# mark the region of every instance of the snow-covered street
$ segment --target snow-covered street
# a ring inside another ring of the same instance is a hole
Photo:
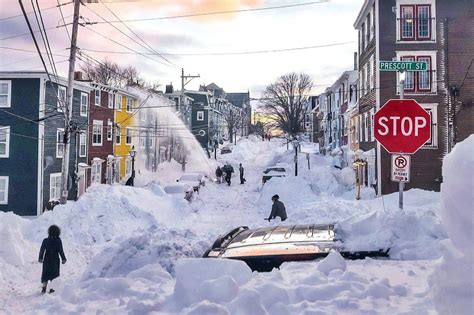
[[[208,182],[192,202],[166,196],[152,185],[139,188],[121,186],[95,185],[76,202],[61,206],[34,219],[22,218],[11,213],[0,213],[0,314],[60,314],[77,313],[124,314],[349,314],[435,314],[433,287],[429,279],[441,261],[442,243],[446,241],[447,235],[437,214],[440,209],[440,193],[417,190],[406,191],[404,212],[398,211],[396,194],[376,199],[371,189],[364,190],[360,201],[356,201],[351,169],[334,169],[330,158],[313,154],[309,171],[304,155],[300,155],[300,176],[294,177],[292,171],[293,152],[280,140],[264,141],[252,137],[238,141],[232,153],[218,156],[218,165],[228,161],[237,169],[239,163],[243,163],[247,182],[240,186],[237,171],[230,186]],[[277,193],[287,207],[288,219],[284,224],[303,223],[335,223],[345,234],[351,249],[390,248],[390,259],[344,260],[337,252],[320,261],[284,263],[280,269],[267,273],[252,272],[242,261],[200,258],[217,237],[238,226],[244,225],[254,228],[279,224],[265,221],[271,211],[271,197]],[[61,236],[68,261],[61,268],[61,277],[52,282],[56,292],[42,296],[40,292],[41,264],[37,263],[40,244],[50,224],[57,224],[62,230]],[[284,163],[291,169],[287,178],[273,178],[262,187],[261,176],[264,167]],[[155,176],[162,183],[175,181],[175,165],[165,163]]]

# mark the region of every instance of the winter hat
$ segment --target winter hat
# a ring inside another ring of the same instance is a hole
[[[277,195],[272,196],[272,201],[273,199],[278,200],[279,199],[279,195],[275,194]]]

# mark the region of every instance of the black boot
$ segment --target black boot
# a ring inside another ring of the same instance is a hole
[[[44,294],[46,293],[47,285],[42,284],[44,285],[42,287],[41,293]]]

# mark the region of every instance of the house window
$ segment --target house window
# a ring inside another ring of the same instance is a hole
[[[375,64],[374,55],[372,55],[369,60],[370,75],[369,76],[369,84],[370,90],[374,89],[375,85],[375,75],[374,66]]]
[[[94,183],[101,183],[101,177],[102,167],[102,163],[100,162],[93,162],[91,170],[91,182]]]
[[[422,148],[437,148],[438,144],[438,137],[437,110],[437,104],[421,104],[424,109],[430,114],[431,118],[431,134],[430,138],[425,144]]]
[[[59,112],[63,112],[65,107],[66,107],[66,103],[67,91],[66,87],[58,85],[57,105],[57,111]]]
[[[128,112],[132,112],[133,108],[133,102],[132,98],[128,97],[126,99],[126,111]]]
[[[79,138],[79,156],[82,157],[86,157],[86,149],[87,145],[86,140],[86,134],[84,133],[80,133]]]
[[[113,109],[114,105],[114,95],[112,93],[108,93],[108,107],[109,109]]]
[[[100,106],[100,90],[95,90],[95,104],[96,106]]]
[[[436,93],[436,58],[436,52],[430,51],[413,51],[408,54],[408,52],[404,52],[408,55],[402,56],[398,56],[399,60],[406,61],[412,61],[425,62],[427,65],[427,71],[407,71],[405,77],[405,92],[412,93]]]
[[[94,120],[93,123],[92,143],[93,146],[102,146],[103,128],[103,121],[101,120]]]
[[[204,111],[197,111],[197,121],[204,121]]]
[[[120,145],[121,143],[121,129],[117,127],[116,130],[116,145]]]
[[[400,8],[399,24],[400,30],[399,29],[401,41],[418,41],[431,40],[433,36],[432,31],[432,27],[431,4],[423,4],[421,5],[401,5]]]
[[[0,176],[0,204],[8,204],[8,193],[9,177],[7,176]]]
[[[57,130],[56,149],[56,158],[62,158],[64,154],[64,129],[62,128],[58,128]]]
[[[7,158],[9,157],[10,137],[10,128],[9,126],[7,127],[0,127],[0,158]]]
[[[369,43],[372,37],[371,38],[372,33],[371,28],[371,15],[372,14],[368,13],[367,18],[367,36],[366,40],[367,44]]]
[[[128,145],[132,144],[132,130],[130,128],[126,128],[126,144]]]
[[[121,106],[122,108],[122,99],[121,95],[117,94],[115,96],[115,107],[117,111],[121,111],[122,110]]]
[[[11,81],[0,81],[0,108],[7,108],[11,107]]]
[[[112,141],[113,137],[113,131],[112,133],[113,129],[112,130],[113,126],[113,123],[109,120],[107,123],[107,139],[108,141]]]
[[[363,23],[361,27],[361,37],[362,41],[361,46],[363,50],[366,46],[366,42],[365,40],[366,32],[365,23]]]
[[[371,69],[372,71],[371,66],[371,60],[370,58],[367,64],[366,63],[367,68],[366,75],[366,90],[368,94],[371,90]]]
[[[50,201],[53,200],[59,200],[61,195],[61,173],[51,173],[50,176]]]
[[[81,91],[80,106],[80,116],[82,116],[87,117],[88,101],[88,94],[86,93],[82,93]]]

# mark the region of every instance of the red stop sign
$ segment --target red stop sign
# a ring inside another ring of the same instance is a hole
[[[431,138],[431,117],[425,109],[413,99],[393,99],[386,102],[374,115],[374,135],[377,141],[390,153],[404,153],[413,154]]]

